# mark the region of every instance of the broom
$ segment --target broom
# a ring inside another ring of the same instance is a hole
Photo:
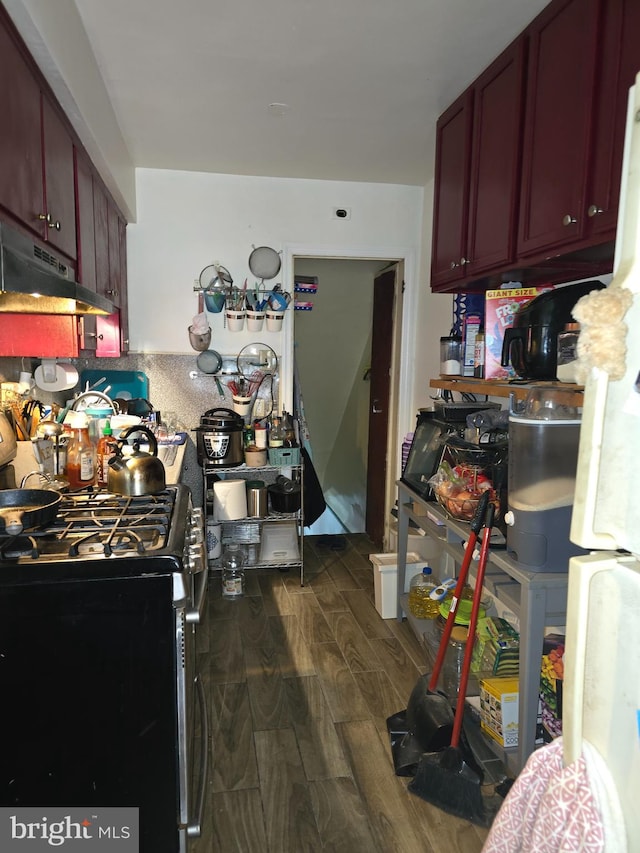
[[[448,813],[484,826],[489,821],[481,791],[481,777],[467,762],[460,747],[460,740],[464,715],[465,697],[472,655],[494,513],[494,507],[491,503],[488,508],[479,561],[467,642],[462,668],[450,746],[437,753],[427,753],[420,759],[415,776],[408,787],[410,791]]]

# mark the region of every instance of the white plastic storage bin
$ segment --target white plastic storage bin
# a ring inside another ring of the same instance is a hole
[[[385,553],[383,554],[370,554],[369,558],[373,566],[374,578],[375,608],[383,619],[395,618],[397,613],[397,589],[398,557],[397,553]],[[412,576],[419,572],[427,563],[417,553],[407,553],[404,591],[408,593]]]

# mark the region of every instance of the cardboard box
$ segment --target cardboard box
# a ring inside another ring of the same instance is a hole
[[[475,346],[476,337],[484,323],[484,319],[483,312],[465,314],[463,318],[463,336],[461,366],[463,376],[474,376]]]
[[[546,286],[523,288],[490,290],[485,293],[485,379],[506,380],[513,378],[516,374],[511,364],[505,367],[501,365],[502,348],[505,330],[513,325],[513,316],[519,308],[541,293],[552,290],[553,285]]]
[[[518,745],[519,686],[519,679],[505,678],[485,678],[480,680],[480,704],[481,728],[503,747],[513,747]]]
[[[374,597],[376,610],[383,619],[397,618],[397,589],[398,557],[397,553],[385,553],[383,554],[370,554],[369,559],[373,566],[374,576]],[[407,553],[406,561],[404,593],[408,592],[411,580],[415,574],[421,572],[424,566],[428,565],[428,561],[422,560],[416,553]]]
[[[544,637],[540,687],[540,704],[539,709],[545,742],[549,742],[562,734],[562,712],[564,661],[565,637],[559,634],[550,634]]]

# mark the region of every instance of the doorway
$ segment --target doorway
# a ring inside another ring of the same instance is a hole
[[[310,533],[367,533],[380,549],[384,546],[388,512],[395,497],[397,450],[400,349],[402,317],[402,263],[380,258],[332,258],[318,257],[293,257],[294,279],[317,283],[316,293],[298,294],[298,300],[313,303],[311,311],[295,311],[294,354],[308,432],[308,446],[329,509],[310,529]]]

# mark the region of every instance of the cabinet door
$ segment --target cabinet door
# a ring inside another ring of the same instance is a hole
[[[44,157],[44,176],[46,220],[46,240],[74,260],[77,256],[76,241],[74,161],[74,148],[72,139],[61,117],[46,97],[42,97],[42,118]]]
[[[127,259],[126,236],[127,223],[123,219],[119,219],[119,240],[120,250],[119,254],[120,268],[120,313],[119,317],[120,325],[120,347],[122,355],[128,353],[129,347],[128,295]]]
[[[471,169],[469,235],[467,246],[468,263],[465,276],[473,275],[511,263],[515,258],[521,158],[521,140],[524,104],[524,73],[525,39],[521,37],[509,47],[478,79],[474,85],[473,134]]]
[[[585,201],[589,235],[605,240],[615,238],[617,219],[628,96],[628,90],[634,84],[636,75],[640,69],[640,43],[637,38],[640,31],[640,3],[636,0],[605,0],[602,29],[599,41],[596,103],[589,187]]]
[[[44,237],[44,226],[38,223],[37,215],[44,210],[42,175],[42,155],[40,97],[40,89],[18,47],[6,28],[4,18],[0,16],[0,113],[2,120],[0,135],[0,205],[18,220]]]
[[[530,255],[574,243],[585,233],[586,225],[583,215],[592,112],[599,0],[554,0],[530,26],[530,33],[522,182],[518,246],[518,255]]]
[[[93,192],[94,198],[94,222],[96,277],[97,292],[106,297],[109,289],[109,245],[108,222],[108,198],[100,183],[94,178]]]
[[[0,313],[0,356],[47,358],[73,358],[78,357],[80,349],[81,322],[79,317],[66,315],[35,315]]]
[[[472,93],[469,89],[439,118],[436,130],[436,162],[431,274],[432,290],[446,289],[447,284],[460,280],[463,276],[466,260],[466,242],[467,234],[472,115],[473,110]]]
[[[94,214],[93,172],[90,164],[82,154],[76,150],[75,155],[76,174],[77,232],[77,252],[78,256],[77,273],[78,281],[85,287],[95,292],[97,288],[96,275],[96,264]]]
[[[112,203],[109,203],[107,211],[108,231],[109,284],[109,288],[107,292],[108,298],[118,307],[120,306],[121,284],[120,247],[119,218],[118,212]]]

